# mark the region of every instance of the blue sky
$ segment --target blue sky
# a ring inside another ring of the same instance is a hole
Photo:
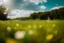
[[[44,5],[48,8],[45,10],[51,10],[51,8],[58,6],[64,6],[64,0],[48,0],[48,2],[43,4]]]
[[[52,10],[62,8],[60,7],[64,7],[64,0],[0,0],[0,5],[2,5],[11,10],[11,11],[8,16],[10,19],[10,17],[13,18],[11,17],[15,18],[18,17],[22,17],[29,16],[31,13],[36,12],[40,12]],[[13,13],[12,14],[12,12],[13,12]],[[21,14],[21,12],[22,12],[22,13]],[[28,12],[28,13],[27,14],[27,12]]]

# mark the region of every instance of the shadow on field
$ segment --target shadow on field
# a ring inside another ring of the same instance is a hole
[[[64,21],[61,21],[57,22],[57,27],[55,29],[57,28],[58,33],[57,31],[57,33],[50,42],[51,43],[64,43]]]

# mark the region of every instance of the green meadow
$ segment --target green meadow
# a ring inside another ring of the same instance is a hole
[[[53,20],[49,21],[45,20],[34,20],[28,21],[24,20],[26,21],[0,21],[0,42],[3,43],[64,43],[64,20]]]

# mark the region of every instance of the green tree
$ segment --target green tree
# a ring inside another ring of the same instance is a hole
[[[5,13],[6,8],[2,6],[0,6],[0,20],[7,20],[7,16],[6,11]]]
[[[37,13],[32,13],[30,16],[31,19],[37,19],[38,17]]]
[[[59,9],[58,10],[58,14],[60,17],[60,19],[64,19],[64,7]]]

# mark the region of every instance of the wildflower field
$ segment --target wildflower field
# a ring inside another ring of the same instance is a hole
[[[29,21],[0,21],[0,43],[64,43],[64,21],[62,20],[54,20],[50,21],[44,20],[37,20],[31,21],[33,20]]]

